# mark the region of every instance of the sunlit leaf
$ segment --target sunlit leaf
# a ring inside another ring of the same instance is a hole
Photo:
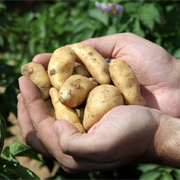
[[[164,172],[163,172],[159,178],[161,180],[174,180],[174,179],[170,173]]]
[[[40,180],[40,178],[34,173],[28,169],[24,167],[19,164],[16,166],[17,165],[13,166],[8,167],[10,166],[8,166],[4,167],[4,169],[5,171],[15,175],[21,179],[26,179],[30,180],[28,179],[35,180]]]
[[[10,153],[14,156],[19,156],[28,157],[32,159],[39,160],[37,161],[42,161],[42,159],[40,159],[36,152],[29,146],[26,145],[20,142],[15,142],[11,144],[10,147]]]
[[[146,172],[156,169],[160,166],[152,164],[151,164],[142,164],[138,165],[137,169],[140,170],[145,173]]]
[[[178,48],[174,53],[173,57],[174,56],[176,58],[180,59],[180,48]]]
[[[156,180],[161,176],[161,172],[154,170],[150,171],[144,173],[140,176],[139,180]]]

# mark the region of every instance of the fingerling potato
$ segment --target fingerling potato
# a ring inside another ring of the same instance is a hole
[[[60,89],[60,88],[62,85],[66,80],[68,78],[72,75],[75,63],[76,57],[76,56],[72,49],[68,47],[63,47],[56,49],[53,53],[48,65],[48,73],[51,83],[56,89]]]
[[[74,108],[82,104],[86,99],[90,91],[98,85],[97,81],[96,81],[92,78],[88,78],[84,76],[78,75],[72,75],[66,80],[62,86],[59,91],[59,99],[61,103],[69,107]]]
[[[55,111],[56,119],[59,120],[61,119],[66,120],[71,123],[76,127],[77,127],[78,130],[83,133],[86,132],[83,126],[80,122],[79,118],[75,111],[73,109],[66,106],[62,104],[59,100],[58,94],[58,90],[56,88],[52,87],[50,90],[50,94]]]
[[[112,80],[116,87],[118,87],[122,93],[123,97],[125,101],[125,104],[130,105],[137,105],[146,106],[146,102],[142,95],[141,94],[140,89],[140,85],[138,81],[136,76],[131,68],[124,62],[120,60],[116,59],[115,59],[110,62],[109,73],[110,71],[110,76]]]
[[[40,63],[35,62],[32,62],[28,63],[26,65],[22,66],[21,71],[22,75],[25,76],[29,77],[38,88],[40,93],[43,100],[45,100],[49,98],[49,89],[51,88],[51,84],[47,73],[45,69]]]
[[[108,63],[96,50],[89,46],[85,44],[81,43],[76,43],[74,44],[73,44],[69,47],[75,52],[76,56],[76,61],[82,64],[84,64],[94,79],[100,84],[109,84],[111,81],[109,73],[109,65]]]
[[[83,125],[87,131],[96,123],[109,111],[113,108],[117,106],[122,105],[124,104],[122,94],[121,96],[121,91],[116,87],[113,85],[102,85],[95,87],[89,94],[85,108],[84,114]]]

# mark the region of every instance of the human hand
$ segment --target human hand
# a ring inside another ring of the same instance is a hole
[[[122,33],[103,37],[90,39],[83,42],[92,47],[98,51],[103,57],[108,58],[119,59],[125,62],[132,68],[138,79],[141,85],[141,90],[142,94],[146,101],[148,107],[154,108],[160,110],[165,113],[174,117],[180,117],[180,61],[171,56],[166,50],[159,46],[136,35],[129,33]]]
[[[26,77],[21,77],[19,82],[21,94],[18,98],[18,119],[23,138],[26,140],[26,143],[33,147],[38,152],[56,158],[59,163],[64,170],[71,173],[87,171],[108,170],[122,166],[132,162],[139,162],[149,147],[157,129],[159,122],[158,120],[161,114],[155,110],[152,110],[145,107],[137,106],[120,106],[115,108],[109,112],[95,125],[86,133],[82,134],[71,124],[66,121],[55,121],[50,115],[37,89],[30,79]]]
[[[151,145],[154,141],[155,134],[157,134],[156,130],[159,129],[159,124],[160,112],[145,107],[133,106],[121,106],[114,109],[109,112],[94,126],[90,130],[87,134],[80,134],[75,127],[65,121],[56,122],[49,114],[34,84],[27,77],[21,77],[20,84],[21,96],[19,97],[18,110],[18,119],[22,134],[27,143],[40,153],[50,156],[55,157],[62,166],[67,172],[73,172],[99,170],[107,170],[121,166],[131,162],[139,162],[143,159],[148,162],[148,157],[149,151],[156,151],[156,148]],[[178,104],[177,100],[179,96],[178,91],[179,76],[178,74],[179,62],[163,49],[156,45],[133,34],[125,33],[85,41],[83,42],[91,46],[107,58],[115,58],[125,61],[133,70],[142,86],[142,93],[147,102],[147,106],[159,109],[168,114],[179,117]],[[40,62],[46,67],[52,54],[42,54],[36,56],[33,61]],[[54,130],[58,131],[59,122],[63,128],[60,132],[59,137]],[[116,121],[113,122],[114,118],[113,114],[116,114]],[[147,62],[143,60],[146,55]],[[64,130],[68,128],[68,133]],[[122,132],[121,126],[124,128]],[[165,76],[168,72],[168,77]],[[110,129],[109,125],[113,126]],[[120,151],[117,149],[120,147]]]
[[[130,33],[122,33],[98,38],[94,38],[83,41],[85,43],[89,45],[99,52],[103,57],[108,58],[119,59],[125,62],[132,68],[138,79],[141,85],[141,92],[147,103],[147,107],[154,108],[162,111],[162,112],[174,117],[180,117],[180,61],[176,59],[172,56],[164,49],[156,44],[149,41],[134,34]],[[50,58],[51,54],[40,54],[35,56],[33,60],[34,61],[41,63],[47,68]]]

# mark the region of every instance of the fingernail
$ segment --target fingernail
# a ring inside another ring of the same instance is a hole
[[[61,123],[57,120],[54,124],[54,128],[57,134],[58,136],[62,128]]]

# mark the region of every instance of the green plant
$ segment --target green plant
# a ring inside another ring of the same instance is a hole
[[[42,161],[32,149],[32,148],[23,144],[19,142],[15,142],[10,145],[10,147],[6,147],[3,149],[4,144],[4,140],[6,136],[6,123],[3,117],[3,116],[0,115],[0,154],[2,151],[2,154],[0,158],[0,179],[10,180],[11,179],[33,179],[40,180],[40,178],[34,173],[27,168],[22,166],[19,162],[15,157],[18,156],[22,156],[31,158],[35,159],[39,161]]]
[[[179,179],[180,177],[180,170],[178,169],[171,168],[157,165],[142,164],[137,167],[138,170],[142,171],[142,173],[139,179],[140,180],[148,179],[153,180],[162,180],[166,179],[170,180]]]
[[[179,46],[180,36],[180,2],[175,0],[167,1],[158,1],[154,0],[150,1],[140,0],[127,1],[119,0],[106,0],[101,2],[120,4],[124,7],[122,12],[113,17],[108,11],[103,13],[95,5],[95,1],[67,1],[58,0],[50,2],[46,1],[39,3],[35,3],[35,8],[30,10],[24,7],[18,10],[16,1],[12,6],[6,1],[0,1],[0,84],[6,91],[0,94],[0,112],[6,120],[10,111],[17,115],[17,99],[16,97],[19,92],[18,82],[18,78],[21,74],[20,73],[21,66],[31,61],[36,54],[49,52],[51,53],[57,48],[65,45],[75,43],[90,38],[102,36],[116,33],[131,32],[141,36],[164,47],[167,51],[177,58],[180,58],[180,50]],[[155,165],[148,167],[148,165],[141,165],[137,166],[126,166],[113,171],[105,172],[96,172],[74,175],[67,174],[60,167],[53,179],[110,179],[142,179],[149,176],[153,180],[153,177],[157,179],[180,179],[179,170]],[[13,154],[12,150],[13,144],[9,148],[5,148],[3,152],[3,157],[6,157],[5,163],[12,167],[17,164],[20,167]],[[44,158],[46,163],[51,172],[54,161]],[[1,134],[1,142],[3,144],[2,137],[6,137]],[[9,6],[16,7],[11,10]],[[4,167],[1,162],[0,167]],[[0,132],[5,132],[5,127],[4,130]],[[6,121],[8,126],[8,121]],[[1,143],[1,148],[3,147]]]

